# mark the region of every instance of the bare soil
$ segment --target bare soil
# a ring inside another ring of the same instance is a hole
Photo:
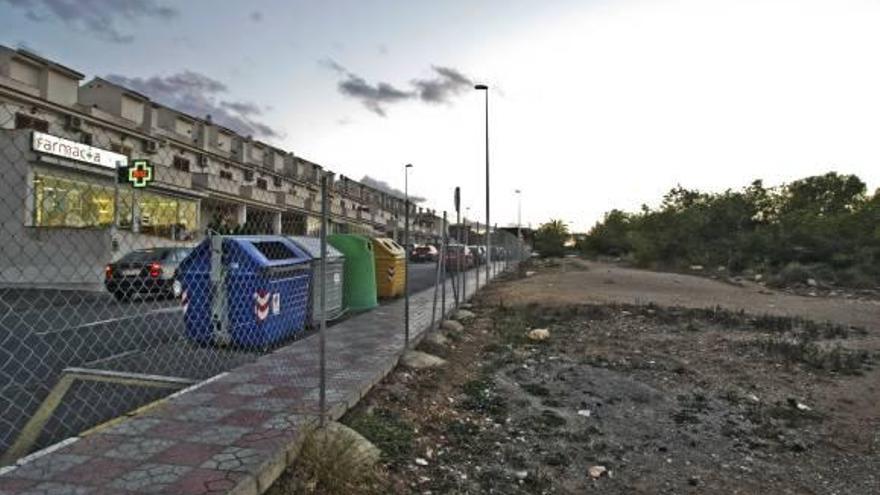
[[[424,344],[419,348],[449,360],[443,368],[416,371],[398,368],[343,419],[383,449],[389,493],[607,493],[873,494],[880,489],[880,378],[877,361],[880,306],[867,302],[834,301],[763,292],[686,275],[656,273],[572,261],[561,264],[535,267],[533,275],[495,283],[474,302],[475,317],[445,345]],[[548,328],[551,338],[537,343],[524,336],[532,328]],[[606,470],[594,479],[588,472],[599,465]]]

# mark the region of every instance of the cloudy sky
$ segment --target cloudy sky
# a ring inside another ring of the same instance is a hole
[[[327,1],[13,0],[0,0],[0,44],[27,48],[88,74],[110,78],[198,116],[209,112],[217,120],[356,179],[368,175],[402,189],[404,164],[413,163],[409,188],[431,207],[452,210],[452,189],[459,184],[472,218],[484,216],[483,95],[471,89],[474,81],[490,84],[493,220],[505,225],[516,221],[515,189],[523,190],[523,223],[537,224],[553,216],[584,230],[610,208],[636,209],[643,203],[656,204],[662,193],[677,184],[709,190],[741,187],[757,177],[774,184],[830,170],[858,174],[873,188],[880,186],[880,67],[876,55],[880,42],[880,2],[863,0],[661,0]]]

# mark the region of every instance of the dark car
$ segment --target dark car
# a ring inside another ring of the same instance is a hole
[[[473,251],[468,246],[452,244],[447,247],[445,260],[446,270],[449,272],[454,272],[469,269],[475,267],[475,259]]]
[[[108,264],[105,269],[105,287],[117,300],[126,301],[138,294],[172,297],[176,296],[175,272],[180,262],[189,254],[191,248],[173,247],[164,247],[131,251],[115,262]]]
[[[477,264],[481,265],[485,264],[487,260],[486,257],[486,250],[485,246],[475,245],[469,246],[471,251],[474,255],[475,261]]]
[[[437,261],[439,253],[436,247],[432,245],[420,245],[414,247],[411,251],[410,260],[414,262],[433,262]]]

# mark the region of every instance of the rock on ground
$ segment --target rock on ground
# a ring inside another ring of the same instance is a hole
[[[444,346],[448,344],[448,339],[443,333],[439,332],[430,332],[425,338],[426,342],[431,344],[440,346]]]
[[[381,454],[381,450],[356,431],[341,423],[335,422],[330,422],[322,429],[318,429],[313,432],[313,440],[324,446],[339,445],[344,445],[345,449],[346,455],[350,454],[357,460],[365,465],[374,465],[379,462]]]
[[[443,359],[433,355],[418,351],[407,351],[401,359],[401,362],[404,366],[415,369],[421,369],[435,367],[444,365],[447,362]]]
[[[453,314],[453,319],[458,320],[464,320],[469,319],[475,317],[475,315],[473,312],[466,309],[457,309]]]
[[[550,333],[548,329],[534,329],[529,331],[527,335],[530,340],[537,341],[543,341],[549,339]]]
[[[464,326],[460,323],[456,321],[452,320],[445,320],[441,323],[440,328],[448,331],[459,332],[464,331]]]

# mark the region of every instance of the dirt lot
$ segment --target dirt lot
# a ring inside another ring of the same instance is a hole
[[[398,368],[343,419],[383,449],[386,484],[380,491],[390,493],[617,493],[877,494],[880,483],[880,373],[874,365],[880,345],[875,328],[860,324],[878,322],[877,306],[754,293],[748,289],[691,277],[624,270],[590,264],[561,271],[559,266],[536,267],[533,275],[495,283],[474,302],[476,317],[466,321],[462,332],[445,332],[448,343],[423,343],[420,348],[449,360],[444,367],[420,371]],[[551,337],[543,342],[528,339],[528,330],[546,327]],[[738,310],[741,306],[755,311],[755,316]],[[805,313],[813,319],[786,316]]]

